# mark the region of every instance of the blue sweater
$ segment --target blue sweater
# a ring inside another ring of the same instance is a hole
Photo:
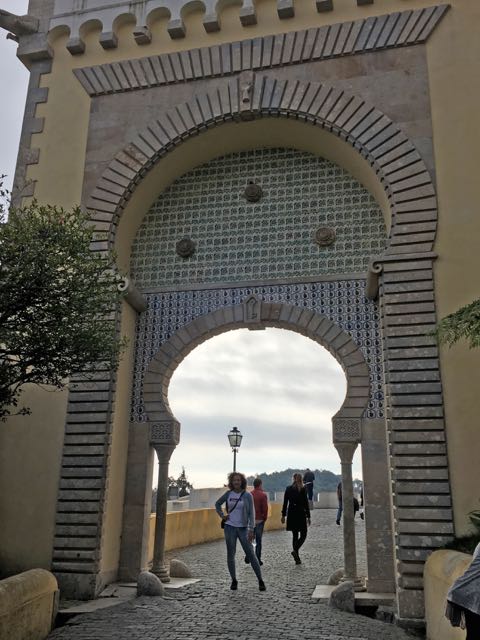
[[[251,530],[255,529],[255,510],[253,498],[249,492],[245,491],[242,499],[243,501],[243,518],[244,526]],[[223,511],[222,506],[226,503],[231,490],[229,489],[215,502],[215,509],[218,515],[222,518],[226,515]]]

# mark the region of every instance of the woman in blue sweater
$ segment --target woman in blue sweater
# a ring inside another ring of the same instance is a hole
[[[244,475],[234,471],[228,475],[228,489],[215,504],[215,508],[222,521],[227,549],[227,560],[228,568],[231,578],[231,590],[237,590],[238,586],[236,575],[235,557],[237,540],[238,539],[252,568],[257,576],[260,591],[265,591],[266,589],[262,576],[260,566],[252,545],[255,525],[255,509],[252,495],[247,490],[247,482]],[[223,510],[222,506],[226,504],[226,514]]]

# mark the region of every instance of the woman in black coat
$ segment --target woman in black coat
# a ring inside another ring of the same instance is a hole
[[[306,540],[307,534],[307,524],[311,525],[309,504],[306,491],[303,482],[301,473],[295,473],[293,477],[293,484],[286,488],[282,511],[282,523],[287,522],[287,530],[292,532],[292,542],[293,550],[291,553],[294,558],[296,564],[301,564],[301,560],[299,556],[299,550]]]

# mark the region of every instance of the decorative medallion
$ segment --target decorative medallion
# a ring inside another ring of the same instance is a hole
[[[179,256],[185,259],[192,256],[195,252],[196,246],[194,241],[189,238],[183,238],[177,242],[176,247],[176,251]]]
[[[335,241],[336,237],[336,233],[334,228],[328,227],[320,227],[315,231],[314,238],[316,243],[321,247],[328,246],[332,245]]]
[[[261,198],[263,194],[262,188],[252,180],[249,180],[244,192],[245,197],[248,202],[258,202]]]

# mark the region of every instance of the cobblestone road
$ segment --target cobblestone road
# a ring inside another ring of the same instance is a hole
[[[186,562],[201,582],[179,590],[169,590],[166,598],[138,598],[128,603],[73,619],[68,625],[55,631],[49,636],[49,640],[299,640],[406,640],[409,636],[397,627],[361,616],[337,611],[310,599],[315,585],[326,581],[331,573],[342,565],[342,542],[339,528],[334,523],[335,512],[330,510],[313,511],[313,522],[306,542],[301,552],[303,564],[296,567],[290,554],[290,534],[284,531],[264,534],[264,577],[267,587],[266,593],[260,593],[253,572],[244,564],[241,552],[237,553],[237,574],[240,589],[236,592],[229,591],[230,580],[227,572],[225,545],[223,541],[201,545],[176,552],[171,555]],[[364,523],[358,519],[356,523],[360,569],[364,571],[365,562],[364,543]]]

